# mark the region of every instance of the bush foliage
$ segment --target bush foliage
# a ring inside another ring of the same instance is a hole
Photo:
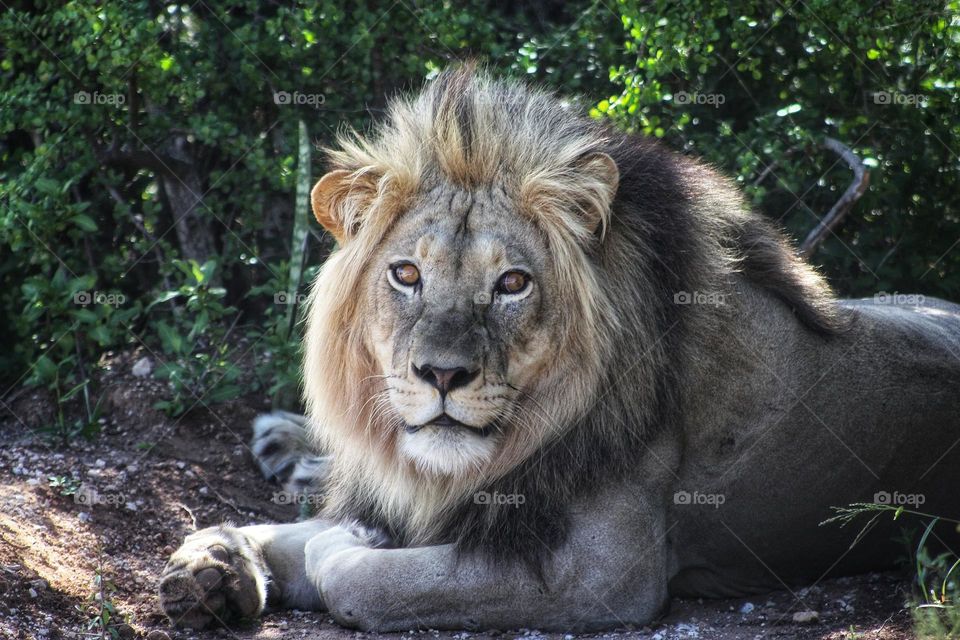
[[[669,146],[706,157],[740,182],[756,206],[801,238],[834,203],[851,179],[846,165],[818,144],[826,135],[838,139],[865,158],[872,171],[871,187],[849,218],[814,257],[840,291],[851,296],[904,290],[955,298],[960,284],[958,197],[960,35],[957,2],[861,3],[855,0],[639,2],[401,3],[272,3],[228,0],[193,4],[52,2],[12,3],[0,15],[0,303],[7,346],[0,354],[3,387],[25,383],[48,386],[64,399],[79,398],[102,353],[136,347],[153,356],[171,387],[170,414],[244,392],[236,364],[244,358],[257,363],[254,385],[269,393],[296,386],[298,328],[289,329],[290,310],[331,244],[312,220],[304,252],[306,273],[297,280],[299,247],[293,235],[300,121],[314,143],[325,144],[343,122],[363,129],[381,112],[389,95],[415,87],[451,61],[474,56],[504,74],[529,78],[582,97],[595,115],[624,128],[663,138]],[[308,171],[317,179],[323,170],[317,161]]]

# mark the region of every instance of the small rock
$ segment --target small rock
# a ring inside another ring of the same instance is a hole
[[[149,357],[143,357],[136,362],[131,369],[132,376],[143,378],[150,376],[153,370],[153,363]]]
[[[753,612],[755,608],[754,604],[750,602],[746,602],[741,606],[739,610],[741,614],[749,614]]]
[[[803,624],[811,624],[819,622],[820,617],[818,612],[810,610],[811,611],[801,611],[794,613],[793,618],[792,617],[794,623]]]
[[[38,592],[32,587],[28,589],[28,592],[31,598],[37,598],[38,596]]]
[[[167,632],[160,630],[151,630],[146,636],[145,640],[170,640],[170,637]]]
[[[85,523],[90,521],[91,517],[89,513],[85,512],[81,512],[78,514],[78,518],[80,521]]]
[[[696,640],[700,638],[700,633],[697,625],[685,623],[678,623],[675,628],[676,633],[678,638],[693,640]]]
[[[138,505],[134,502],[126,502],[125,505],[125,509],[129,511],[134,511],[134,512],[138,510]]]
[[[41,579],[32,580],[29,584],[35,590],[39,592],[44,591],[48,589],[49,585],[47,581],[41,578]]]

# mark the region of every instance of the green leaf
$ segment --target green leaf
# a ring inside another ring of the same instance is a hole
[[[33,376],[39,383],[44,384],[51,382],[56,378],[58,371],[58,367],[49,356],[43,355],[37,360],[33,370]]]
[[[75,386],[66,393],[60,398],[61,402],[65,402],[71,399],[75,395],[81,391],[85,387],[86,387],[89,381],[83,381]]]
[[[163,292],[159,295],[146,307],[148,311],[156,305],[169,301],[178,297],[182,295],[179,291],[172,290]]]
[[[86,214],[78,214],[71,217],[70,220],[79,228],[84,231],[91,233],[96,232],[98,228],[94,220]]]
[[[50,178],[44,177],[40,177],[35,180],[33,184],[36,190],[43,195],[52,196],[59,195],[61,192],[61,183]]]
[[[217,403],[222,402],[236,398],[243,393],[243,389],[237,385],[224,385],[216,388],[209,392],[204,396],[204,400],[213,403]]]

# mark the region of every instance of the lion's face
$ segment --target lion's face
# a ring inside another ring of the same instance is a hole
[[[449,475],[480,468],[497,455],[498,448],[515,422],[518,406],[528,384],[547,363],[551,333],[551,280],[545,243],[532,224],[518,216],[510,199],[498,188],[467,192],[447,185],[425,194],[402,217],[383,242],[367,281],[370,307],[375,310],[371,349],[379,366],[388,400],[380,409],[393,412],[401,419],[389,421],[402,431],[397,437],[398,452],[424,472]]]

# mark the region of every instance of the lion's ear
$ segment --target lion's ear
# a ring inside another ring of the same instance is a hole
[[[585,222],[592,234],[604,226],[609,218],[610,208],[615,198],[619,183],[620,173],[615,161],[607,153],[598,152],[589,154],[578,161],[576,170],[580,177],[580,208],[585,218]]]
[[[342,244],[352,236],[359,227],[361,216],[363,212],[376,195],[376,179],[367,173],[339,169],[327,173],[316,183],[311,192],[312,209],[318,222],[335,237],[338,243]]]

